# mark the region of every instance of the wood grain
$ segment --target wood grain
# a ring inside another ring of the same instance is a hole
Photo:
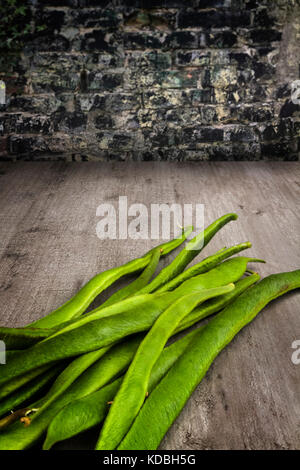
[[[205,205],[205,221],[206,225],[224,213],[233,211],[239,214],[238,221],[229,223],[204,250],[207,255],[226,245],[249,240],[254,244],[248,254],[266,259],[268,264],[256,266],[262,275],[300,268],[299,232],[300,168],[299,163],[259,162],[212,163],[204,162],[198,165],[153,163],[131,164],[2,163],[0,169],[0,317],[2,325],[12,326],[21,325],[38,318],[63,303],[96,273],[140,255],[156,244],[156,240],[98,240],[96,233],[96,208],[103,202],[117,203],[120,195],[128,195],[128,203],[200,203]],[[300,449],[300,365],[294,365],[291,360],[293,340],[300,339],[299,293],[293,293],[268,306],[251,325],[244,329],[230,345],[217,359],[162,442],[160,449]],[[88,447],[87,440],[83,437],[69,445],[81,448]]]

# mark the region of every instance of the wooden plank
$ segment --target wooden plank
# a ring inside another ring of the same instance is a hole
[[[84,283],[97,272],[122,263],[143,253],[156,244],[156,240],[98,240],[96,233],[96,210],[99,204],[106,202],[117,204],[120,195],[128,196],[128,204],[175,203],[205,204],[205,225],[224,213],[233,211],[239,213],[239,221],[228,224],[205,249],[205,256],[224,246],[248,240],[252,241],[254,247],[247,253],[267,260],[267,264],[256,267],[262,275],[300,268],[299,232],[300,168],[299,163],[261,162],[204,162],[198,165],[188,164],[140,163],[87,164],[41,163],[0,164],[0,279],[1,323],[9,326],[21,325],[38,318],[67,300]],[[291,362],[292,342],[300,338],[299,293],[294,293],[269,306],[251,325],[247,327],[217,359],[206,377],[198,387],[162,443],[161,449],[283,449],[300,447],[300,367]],[[87,442],[78,440],[76,445],[85,447]]]

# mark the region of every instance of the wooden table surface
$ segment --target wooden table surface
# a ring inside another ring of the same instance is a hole
[[[262,275],[300,268],[299,232],[300,168],[299,163],[257,162],[182,164],[144,163],[139,164],[47,163],[1,163],[0,168],[0,318],[2,326],[21,326],[40,317],[68,299],[91,277],[102,270],[119,265],[143,253],[158,242],[154,240],[100,240],[96,234],[96,208],[103,203],[118,204],[119,195],[128,196],[128,203],[178,203],[205,204],[205,225],[225,213],[235,211],[240,218],[223,228],[202,253],[206,256],[224,246],[250,240],[254,246],[246,253],[268,260],[266,265],[255,265]],[[290,294],[271,304],[247,327],[243,330],[215,361],[204,380],[199,385],[161,444],[161,449],[300,449],[300,366],[292,363],[292,342],[300,339],[300,292]],[[98,433],[92,432],[62,447],[87,448]]]

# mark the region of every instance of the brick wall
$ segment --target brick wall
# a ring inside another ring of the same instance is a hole
[[[300,0],[259,1],[251,0],[153,0],[149,1],[51,0],[31,0],[34,20],[46,25],[46,29],[26,44],[21,59],[10,75],[0,74],[6,82],[8,99],[0,115],[0,159],[137,160],[218,160],[299,159],[300,107],[290,95],[294,80],[299,80],[300,46]]]

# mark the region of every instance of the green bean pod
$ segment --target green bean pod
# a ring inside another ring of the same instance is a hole
[[[0,450],[21,450],[29,447],[41,437],[56,414],[65,406],[72,401],[90,394],[101,388],[121,374],[127,368],[133,357],[142,338],[137,336],[127,341],[115,346],[96,362],[86,370],[62,393],[57,396],[55,400],[51,401],[47,406],[43,406],[44,402],[43,398],[36,402],[30,405],[30,409],[38,409],[38,411],[30,415],[31,421],[30,425],[25,428],[22,423],[16,422],[10,425],[0,433]]]
[[[95,392],[72,402],[61,410],[50,423],[47,432],[47,436],[43,446],[43,450],[48,450],[56,443],[74,436],[101,423],[107,413],[110,406],[109,402],[113,400],[116,393],[122,383],[123,377],[120,377],[110,384]],[[157,384],[187,347],[200,329],[192,331],[185,336],[165,348],[152,369],[148,386],[149,395]]]
[[[114,382],[95,392],[72,402],[61,410],[55,417],[48,428],[44,449],[48,449],[52,447],[54,443],[69,438],[82,432],[100,423],[104,418],[109,408],[107,402],[112,401],[121,383],[122,379],[121,377]],[[195,322],[219,310],[226,305],[259,279],[259,274],[254,274],[243,279],[237,282],[233,291],[205,302],[184,318],[176,329],[175,333],[191,326]],[[150,393],[187,346],[200,329],[192,331],[182,338],[164,349],[158,360],[155,364],[151,372],[148,388],[148,392]]]
[[[78,328],[61,330],[58,336],[54,335],[22,352],[22,357],[12,357],[3,369],[0,379],[0,385],[21,374],[52,362],[109,346],[114,343],[129,335],[148,330],[160,314],[172,303],[181,297],[200,290],[223,286],[224,280],[229,283],[238,281],[245,271],[248,263],[253,258],[237,257],[232,259],[225,261],[212,270],[188,280],[173,291],[160,294],[147,294],[143,295],[144,302],[140,304],[138,313],[135,308],[119,314],[103,317],[104,310],[115,309],[117,305],[121,306],[130,300],[126,300],[100,311],[94,316],[82,318],[83,323]]]
[[[231,304],[209,322],[199,335],[195,338],[188,349],[178,360],[158,385],[144,405],[128,433],[117,449],[121,450],[156,450],[163,437],[182,409],[196,387],[205,375],[211,364],[216,357],[243,327],[253,320],[258,313],[271,301],[289,291],[300,287],[300,270],[277,274],[269,276],[242,294]]]
[[[104,348],[84,354],[78,357],[71,362],[59,375],[46,395],[39,404],[39,409],[41,410],[45,408],[51,404],[60,395],[86,370],[93,364],[105,355],[110,348],[110,346]]]
[[[101,307],[78,319],[73,321],[65,327],[56,332],[48,339],[52,339],[67,332],[80,327],[96,320],[98,320],[135,309],[144,309],[146,304],[152,303],[153,299],[161,299],[163,303],[165,299],[170,299],[170,304],[182,295],[185,295],[186,291],[193,290],[194,286],[197,291],[201,286],[204,290],[213,287],[217,287],[224,284],[224,279],[228,279],[228,283],[237,281],[244,273],[247,268],[247,264],[252,261],[259,262],[265,262],[262,260],[245,257],[235,257],[235,258],[225,261],[209,271],[194,277],[184,282],[172,292],[157,293],[151,294],[142,294],[125,300],[102,309]]]
[[[33,322],[28,326],[47,328],[51,328],[71,319],[80,316],[100,293],[123,276],[139,271],[147,266],[153,255],[154,248],[143,256],[133,260],[119,267],[110,269],[95,276],[78,291],[78,293],[63,305],[39,320]],[[188,227],[183,233],[181,237],[159,245],[162,255],[165,255],[176,248],[185,241],[187,237],[191,232],[192,228]]]
[[[86,371],[61,395],[47,408],[40,414],[33,416],[31,424],[28,428],[24,428],[18,423],[13,424],[0,435],[0,449],[23,449],[32,445],[43,434],[50,422],[59,411],[67,404],[79,398],[94,392],[97,388],[97,378],[102,375],[101,371],[97,370],[101,359]],[[253,277],[252,283],[257,280],[257,274],[238,281],[236,288],[231,292],[219,297],[220,300],[224,298],[224,306],[228,300],[228,296],[233,295],[230,300],[234,300],[234,292],[238,296],[241,292],[240,288],[242,281],[244,289],[250,285],[243,282]],[[201,318],[205,318],[205,310],[209,316],[222,308],[222,303],[215,304],[215,310],[208,300],[199,307]]]
[[[158,359],[166,343],[181,320],[199,304],[210,298],[224,294],[234,289],[234,284],[212,289],[205,289],[201,290],[197,293],[190,294],[178,300],[165,310],[156,321],[153,326],[140,345],[116,395],[107,417],[103,425],[96,447],[97,450],[106,450],[115,449],[124,437],[142,405],[146,397],[151,370]]]
[[[107,402],[112,401],[123,379],[119,378],[111,384],[83,398],[76,400],[65,407],[55,416],[48,429],[44,449],[50,449],[54,443],[62,440],[67,439],[100,423],[104,418],[109,408]],[[237,282],[233,291],[205,302],[199,307],[185,317],[175,331],[176,333],[185,329],[206,316],[214,313],[227,305],[250,286],[259,280],[259,274],[254,274],[243,279]],[[150,393],[179,356],[198,332],[198,328],[164,349],[158,360],[155,364],[151,372],[148,388],[148,392]]]
[[[229,222],[238,218],[237,214],[231,213],[223,216],[218,219],[210,225],[202,232],[192,239],[187,244],[179,253],[169,265],[162,269],[160,273],[155,277],[153,281],[142,289],[138,294],[149,293],[156,291],[157,289],[171,280],[183,271],[188,264],[196,257],[209,242],[220,229]]]
[[[170,291],[177,287],[183,282],[188,279],[195,276],[206,272],[218,265],[222,261],[252,246],[250,242],[245,242],[234,246],[227,249],[223,249],[216,253],[206,258],[200,262],[186,270],[167,283],[161,287],[155,292],[163,292]]]
[[[232,291],[219,297],[214,298],[209,300],[205,302],[194,310],[183,319],[178,327],[176,328],[175,333],[179,332],[188,328],[197,322],[219,311],[226,306],[231,302],[239,295],[250,286],[258,281],[260,277],[257,273],[240,280],[235,283],[235,289]]]
[[[6,397],[20,388],[25,385],[29,383],[34,379],[41,375],[45,372],[51,368],[51,364],[48,364],[32,369],[23,374],[17,375],[4,383],[1,387],[0,392],[0,401]],[[6,360],[10,362],[14,358],[14,354]]]
[[[41,328],[26,328],[22,327],[18,328],[0,327],[0,339],[4,342],[6,346],[6,350],[14,349],[15,350],[21,350],[30,347],[37,342],[41,341],[49,335],[49,329]],[[52,333],[56,332],[53,328]]]
[[[56,377],[62,368],[60,364],[59,366],[53,367],[33,380],[10,395],[0,402],[0,417],[13,410],[20,405],[29,401],[32,401],[32,397],[39,392]]]
[[[121,289],[116,292],[111,296],[102,304],[101,303],[101,308],[106,307],[113,304],[125,299],[133,295],[139,291],[148,284],[156,270],[160,257],[162,253],[160,248],[156,248],[153,252],[153,254],[149,263],[145,269],[139,277],[134,281],[127,286]]]
[[[214,298],[209,300],[205,302],[195,309],[184,318],[174,332],[177,333],[189,328],[198,322],[221,310],[234,301],[239,295],[245,291],[254,284],[258,282],[261,276],[257,273],[254,274],[241,279],[235,283],[235,289],[232,291],[219,297]]]
[[[4,328],[3,333],[8,335],[9,339],[9,343],[10,347],[15,346],[17,349],[19,346],[19,334],[22,338],[26,337],[28,330],[30,333],[30,343],[35,337],[34,344],[37,342],[45,339],[56,334],[60,330],[69,326],[72,325],[72,329],[74,328],[75,322],[67,322],[63,326],[62,324],[60,329],[56,328],[49,329],[34,329],[34,334],[32,337],[30,329],[18,328]],[[108,311],[102,312],[101,316],[106,313],[108,314],[105,316],[109,316],[115,313],[122,313],[123,310],[125,311],[129,308],[132,309],[132,305],[130,300],[127,304],[123,304],[124,309],[121,309],[120,310],[120,305],[113,310]],[[135,306],[138,308],[141,301],[141,306],[144,301],[139,295],[137,299],[132,299],[133,302],[137,302]],[[89,313],[93,314],[100,311],[102,309],[97,309]],[[1,335],[2,330],[0,327],[0,339],[4,340],[4,336]],[[109,306],[102,304],[100,308]],[[162,291],[160,290],[154,293],[159,293]],[[215,300],[219,302],[219,298]],[[86,315],[88,319],[89,314]],[[236,245],[239,246],[246,244]],[[38,334],[35,332],[38,330]]]

